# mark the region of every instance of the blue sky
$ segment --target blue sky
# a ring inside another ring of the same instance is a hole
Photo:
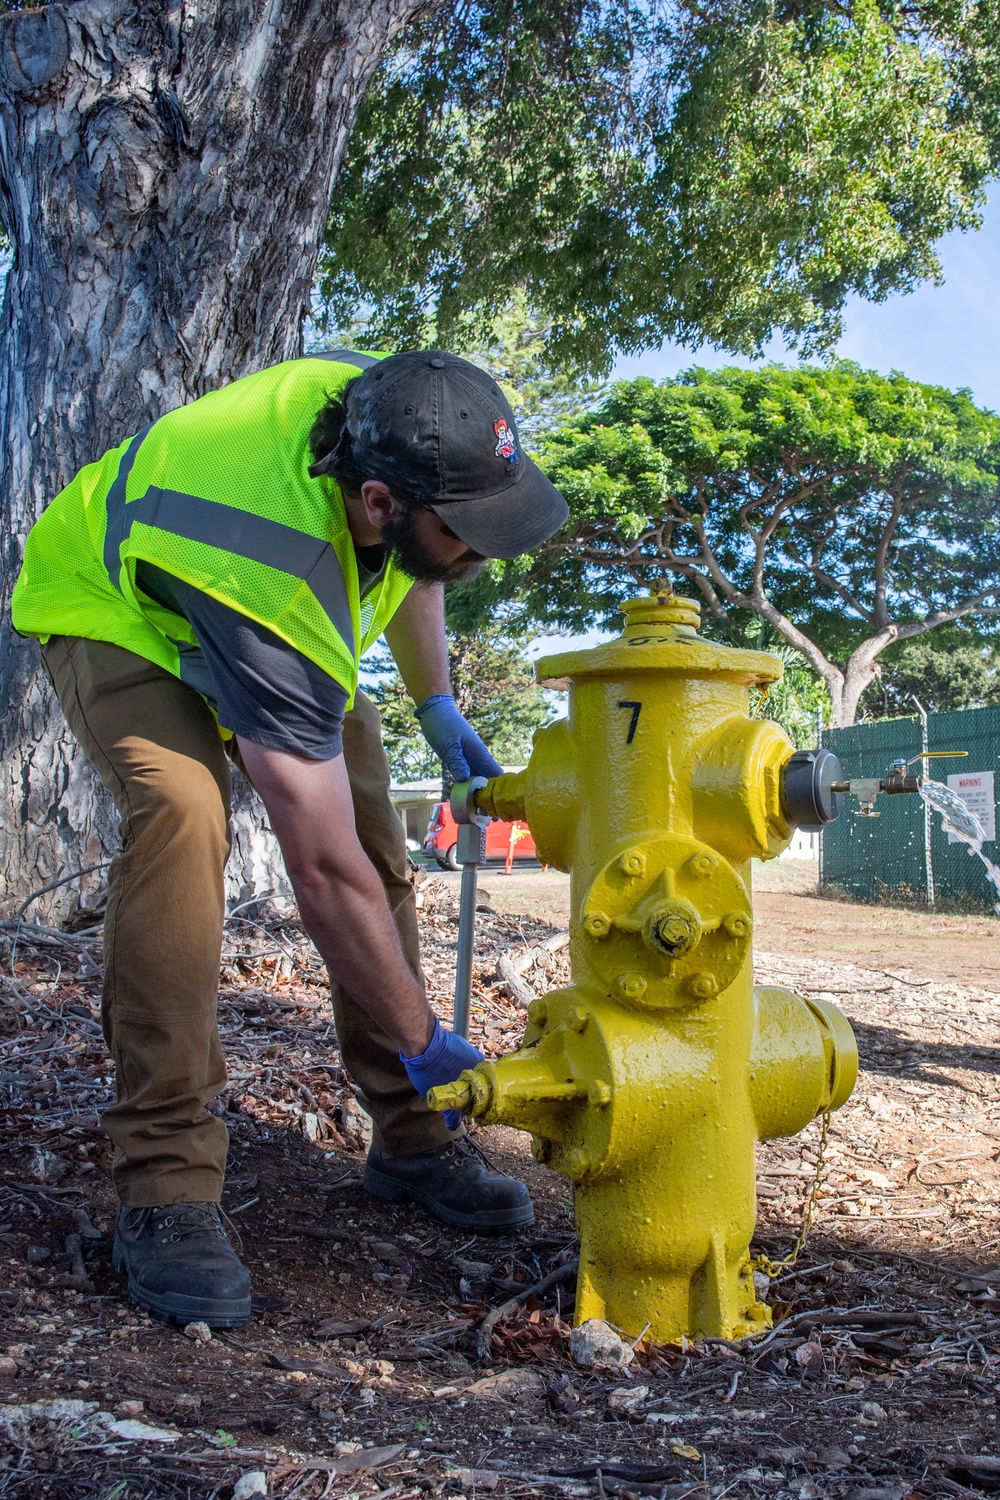
[[[939,245],[945,280],[941,286],[924,285],[910,294],[875,304],[852,298],[845,312],[845,331],[836,353],[885,374],[894,368],[915,379],[955,388],[968,385],[978,403],[1000,412],[1000,191],[993,191],[981,231],[948,235]],[[696,362],[713,368],[728,363],[750,363],[707,347],[694,351],[667,344],[659,350],[617,361],[614,372],[617,379],[645,375],[660,380]],[[768,350],[768,357],[792,364],[795,360],[777,340]]]

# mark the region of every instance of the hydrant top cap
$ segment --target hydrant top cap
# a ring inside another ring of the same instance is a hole
[[[548,686],[566,689],[574,679],[599,677],[628,678],[637,673],[652,672],[692,679],[717,679],[757,687],[779,681],[783,672],[780,658],[770,653],[741,649],[702,639],[697,634],[701,613],[697,601],[663,591],[624,601],[618,606],[625,618],[622,636],[598,646],[544,657],[536,663],[536,680]]]
[[[636,631],[640,628],[656,624],[667,624],[679,627],[684,634],[694,634],[701,622],[701,611],[698,602],[689,598],[664,592],[652,592],[649,596],[625,600],[618,606],[625,619],[625,634]]]

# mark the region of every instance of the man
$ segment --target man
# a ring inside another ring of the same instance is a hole
[[[375,1131],[363,1181],[370,1192],[393,1201],[417,1200],[452,1225],[488,1233],[532,1222],[531,1202],[523,1185],[490,1170],[454,1117],[432,1114],[424,1094],[481,1059],[476,1049],[436,1023],[425,997],[402,827],[388,799],[388,773],[376,710],[357,690],[359,659],[384,632],[426,736],[456,779],[500,770],[450,696],[442,583],[473,577],[486,559],[511,557],[540,545],[567,517],[563,497],[522,453],[510,407],[489,375],[459,358],[431,350],[383,357],[340,350],[275,366],[173,411],[80,472],[30,532],[12,609],[17,630],[36,637],[70,726],[118,806],[123,844],[110,870],[102,1018],[116,1070],[116,1102],[102,1118],[114,1146],[113,1175],[121,1199],[113,1255],[134,1300],[162,1317],[233,1327],[250,1316],[249,1280],[218,1217],[228,1142],[224,1124],[204,1107],[226,1083],[215,1015],[229,843],[229,748],[260,793],[282,851],[304,924],[327,965],[343,1060],[362,1090]]]

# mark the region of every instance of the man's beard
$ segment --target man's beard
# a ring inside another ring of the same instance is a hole
[[[394,566],[417,582],[468,582],[475,578],[483,568],[486,559],[470,550],[471,556],[444,564],[430,554],[416,533],[416,509],[403,509],[381,527],[381,539]]]

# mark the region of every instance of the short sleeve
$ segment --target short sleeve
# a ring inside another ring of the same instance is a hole
[[[342,731],[348,696],[347,690],[316,664],[265,627],[158,568],[141,563],[137,581],[143,592],[188,620],[196,636],[212,693],[205,692],[223,727],[258,745],[315,760],[330,760],[342,753]]]

